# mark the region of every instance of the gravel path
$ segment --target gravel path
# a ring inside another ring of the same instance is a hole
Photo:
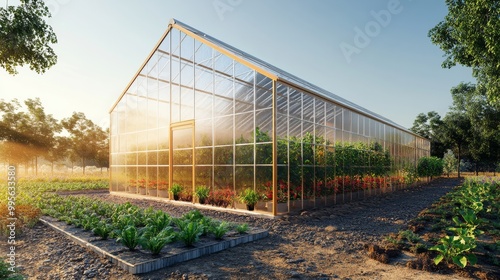
[[[253,226],[269,229],[271,235],[266,239],[232,248],[228,250],[144,275],[133,276],[115,267],[107,261],[76,245],[52,230],[40,224],[26,234],[18,244],[18,262],[23,273],[33,279],[287,279],[291,278],[304,279],[463,279],[456,276],[448,276],[407,269],[402,264],[384,265],[367,258],[363,250],[363,244],[382,240],[386,234],[405,228],[408,221],[460,183],[457,179],[447,179],[441,178],[427,185],[385,194],[362,201],[326,208],[306,211],[293,215],[287,215],[277,219],[258,218],[211,210],[201,210],[204,214],[217,219],[239,222],[246,222]],[[164,210],[177,217],[188,211],[192,208],[145,200],[134,200],[130,202],[143,207],[151,206]],[[107,193],[94,193],[88,195],[97,199],[118,202],[130,201],[130,199],[108,195]],[[8,246],[2,241],[0,245],[3,251]]]

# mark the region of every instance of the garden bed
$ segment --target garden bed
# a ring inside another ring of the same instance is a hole
[[[150,253],[140,249],[131,251],[119,244],[114,239],[102,240],[97,237],[91,232],[67,224],[49,216],[45,216],[40,219],[43,223],[64,234],[74,242],[93,251],[99,255],[108,259],[113,263],[132,274],[146,273],[179,263],[224,250],[235,246],[264,238],[268,236],[268,230],[254,229],[245,234],[240,234],[236,232],[228,232],[223,240],[214,240],[213,238],[203,237],[191,249],[180,242],[176,242],[162,249],[160,256],[154,256]]]

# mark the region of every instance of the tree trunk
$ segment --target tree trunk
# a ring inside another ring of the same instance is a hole
[[[53,171],[54,163],[52,160],[51,165],[51,176],[53,176]]]
[[[83,156],[82,158],[82,165],[83,175],[85,175],[85,160]]]
[[[39,156],[35,156],[35,163],[34,161],[35,167],[35,176],[38,176],[38,159],[37,161],[38,157]]]
[[[458,161],[457,166],[458,174],[458,178],[461,178],[460,168],[460,164],[461,148],[459,144],[458,146]]]

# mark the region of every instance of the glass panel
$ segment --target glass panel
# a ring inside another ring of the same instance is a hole
[[[215,147],[215,164],[233,164],[233,148],[232,146],[229,146],[225,147]]]
[[[236,188],[236,192],[237,194],[241,193],[244,189],[249,188],[253,188],[254,186],[253,182],[254,178],[254,167],[252,166],[238,166],[235,168]]]
[[[191,166],[187,167],[183,166],[175,166],[173,170],[173,181],[174,185],[175,183],[179,184],[185,188],[192,188],[192,168]]]
[[[254,90],[252,86],[248,85],[243,85],[236,83],[235,86],[235,98],[236,102],[235,106],[236,113],[240,113],[244,112],[253,111],[254,107]]]
[[[335,116],[335,128],[341,130],[343,129],[343,108],[339,107],[336,107]]]
[[[214,50],[215,54],[215,70],[226,74],[232,76],[233,74],[233,60],[226,56]]]
[[[221,116],[233,114],[233,101],[229,99],[225,98],[218,97],[214,97],[214,114],[217,116]]]
[[[197,149],[196,150],[196,164],[199,165],[208,164],[212,164],[212,158],[213,149],[211,148],[199,148]]]
[[[272,144],[257,144],[256,147],[256,164],[271,164],[272,162]]]
[[[303,119],[309,121],[314,121],[314,98],[311,96],[307,94],[304,94],[303,97]]]
[[[196,169],[196,185],[200,185],[211,186],[212,184],[212,171],[213,167],[211,166],[197,166]]]
[[[226,116],[228,117],[224,117],[216,118],[214,124],[216,129],[215,130],[215,145],[219,145],[232,144],[233,142],[233,116]]]
[[[253,143],[254,121],[254,114],[252,113],[246,113],[242,114],[239,114],[235,116],[235,122],[236,120],[235,128],[236,144],[245,143]]]
[[[316,98],[315,99],[315,122],[316,124],[325,125],[325,103],[323,100]]]
[[[277,131],[276,131],[278,139],[281,138],[282,138],[286,139],[288,136],[288,124],[286,115],[278,114],[277,119]]]
[[[213,53],[213,49],[210,47],[203,44],[198,41],[195,41],[196,52],[195,56],[195,60],[196,64],[202,65],[206,67],[211,68],[213,67],[212,62]]]
[[[196,103],[195,101],[196,109],[196,119],[200,119],[211,118],[212,116],[212,105],[213,99],[212,95],[207,94],[203,92],[196,92]]]
[[[212,139],[212,120],[210,119],[206,119],[204,120],[200,120],[196,121],[196,143],[195,143],[197,147],[204,146],[211,146],[213,142]]]
[[[147,163],[147,153],[145,152],[141,152],[137,153],[137,157],[138,161],[137,164],[140,165],[146,165]]]
[[[187,34],[182,33],[181,52],[181,57],[190,61],[193,61],[194,59],[193,55],[194,49],[194,40],[192,37],[185,35]]]
[[[231,166],[214,166],[214,187],[219,188],[223,188],[227,187],[232,188],[233,186],[233,167]]]
[[[253,164],[254,162],[254,145],[239,145],[235,147],[236,159],[236,164]],[[239,178],[238,176],[235,178]]]
[[[147,160],[147,164],[150,165],[157,165],[158,163],[158,153],[156,152],[149,152],[148,155]]]
[[[147,132],[148,142],[147,141],[148,150],[157,150],[158,148],[158,130],[151,130]]]
[[[260,111],[256,112],[256,129],[257,131],[257,127],[261,133],[261,134],[265,134],[265,138],[259,140],[259,137],[257,137],[257,142],[273,141],[272,140],[272,110],[270,109]]]
[[[158,164],[161,165],[168,165],[169,163],[169,151],[167,150],[162,150],[158,152]]]

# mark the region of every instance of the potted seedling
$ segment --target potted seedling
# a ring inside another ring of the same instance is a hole
[[[203,186],[197,186],[195,190],[195,196],[197,197],[200,204],[205,204],[205,200],[209,197],[210,188],[206,186],[201,185]]]
[[[180,184],[174,183],[172,186],[170,191],[173,196],[173,199],[177,201],[178,199],[179,201],[179,196],[182,191],[183,191],[183,187]]]
[[[246,188],[240,195],[239,198],[242,203],[246,204],[247,210],[252,211],[254,210],[255,205],[259,200],[259,194],[254,190],[250,188]]]

